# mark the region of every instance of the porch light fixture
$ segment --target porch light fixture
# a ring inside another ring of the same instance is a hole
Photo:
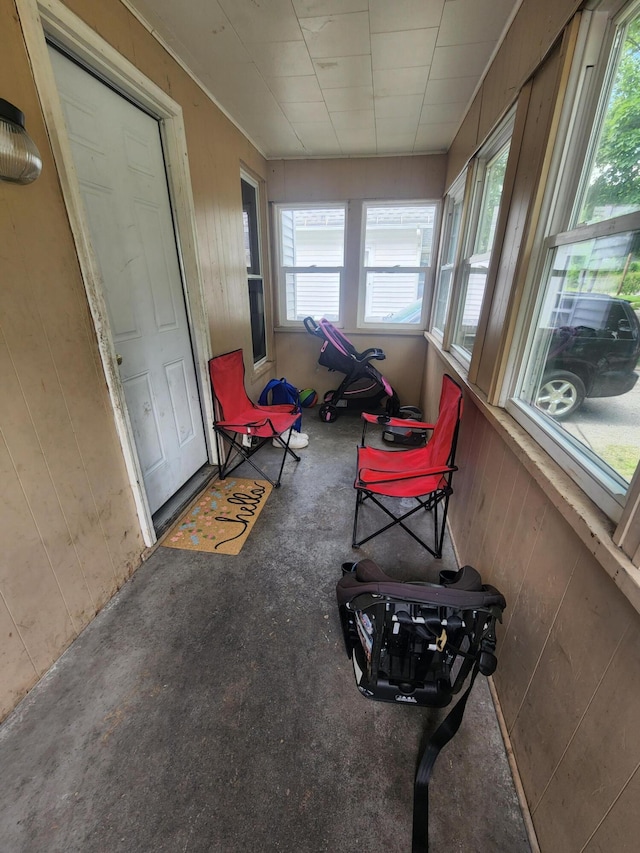
[[[28,184],[35,180],[40,174],[42,167],[40,154],[35,144],[26,131],[24,114],[17,108],[5,100],[0,98],[0,180],[21,184]]]

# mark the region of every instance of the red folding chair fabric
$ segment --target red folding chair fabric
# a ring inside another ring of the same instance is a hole
[[[214,402],[214,429],[222,445],[218,449],[220,479],[224,479],[228,474],[245,461],[276,487],[280,486],[280,481],[287,454],[291,455],[296,461],[300,459],[289,446],[291,428],[300,415],[300,407],[289,405],[259,406],[251,401],[246,392],[244,380],[245,370],[242,350],[238,349],[209,359],[209,371]],[[275,482],[250,458],[268,442],[288,431],[287,441],[280,440],[283,452],[279,474]],[[250,436],[252,440],[251,446],[245,446],[238,436]]]
[[[356,478],[354,484],[357,494],[352,546],[356,548],[397,524],[437,558],[441,556],[449,497],[452,492],[452,475],[456,469],[454,462],[459,424],[462,413],[462,391],[460,386],[446,373],[443,378],[437,423],[433,424],[362,413],[364,422],[362,445],[358,447]],[[405,427],[410,423],[412,427],[432,430],[431,438],[424,447],[407,450],[383,450],[365,446],[366,424],[376,424]],[[361,505],[368,499],[391,519],[390,523],[359,540],[356,536]],[[402,523],[421,509],[432,512],[434,524],[434,544],[431,548],[413,531]],[[402,515],[396,515],[380,498],[415,498],[417,504]],[[443,503],[442,519],[438,519],[438,506]]]

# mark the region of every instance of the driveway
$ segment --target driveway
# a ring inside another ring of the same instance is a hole
[[[562,425],[567,432],[573,435],[605,460],[626,479],[630,480],[640,458],[640,378],[632,391],[617,397],[587,399],[581,408]]]

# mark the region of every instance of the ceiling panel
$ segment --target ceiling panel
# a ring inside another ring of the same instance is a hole
[[[454,79],[458,76],[474,76],[479,79],[486,67],[491,55],[494,45],[488,42],[459,45],[436,47],[431,65],[430,80],[445,79]]]
[[[173,52],[187,69],[267,158],[428,153],[447,151],[490,60],[521,0],[267,0],[123,0]]]
[[[429,75],[430,65],[407,67],[373,70],[373,82],[376,95],[381,97],[386,96],[401,95],[424,94]]]
[[[300,19],[300,25],[310,56],[315,59],[345,56],[354,56],[369,55],[371,51],[369,28],[369,17],[367,12],[357,12],[326,17],[310,17]]]
[[[303,76],[313,73],[313,66],[305,45],[304,41],[290,41],[288,42],[266,43],[252,45],[251,52],[254,61],[259,71],[267,77],[290,76]]]
[[[292,0],[294,9],[299,17],[305,17],[331,15],[352,12],[367,11],[369,6],[368,0]]]
[[[362,129],[375,130],[375,115],[373,109],[369,110],[353,110],[334,112],[330,113],[333,126],[338,131],[349,129]]]
[[[227,16],[238,36],[244,43],[279,42],[302,40],[302,35],[297,17],[291,4],[290,0],[269,0],[268,4],[257,3],[253,0],[218,0],[218,4]],[[209,6],[216,6],[214,2]]]
[[[431,63],[438,33],[437,27],[428,29],[410,30],[396,32],[372,34],[371,39],[372,64],[373,70],[421,66],[427,65]]]
[[[369,5],[370,28],[372,33],[397,32],[396,31],[439,27],[441,22],[445,0],[431,0],[427,2],[423,0],[394,0],[390,2],[386,0],[370,0]]]
[[[363,86],[361,87],[333,88],[324,90],[324,100],[329,111],[360,110],[369,108],[373,109],[373,87],[369,86]]]
[[[311,75],[280,77],[270,77],[266,78],[267,85],[273,93],[276,99],[282,104],[290,102],[319,102],[324,101],[323,94],[315,74]]]
[[[445,4],[439,29],[438,46],[444,45],[467,44],[475,42],[491,41],[495,44],[497,32],[499,36],[514,6],[512,0],[457,0]]]
[[[434,80],[429,80],[425,89],[424,100],[424,104],[443,103],[468,103],[477,85],[477,77],[471,76],[469,77],[453,77]]]
[[[317,78],[322,89],[341,88],[363,86],[372,86],[371,56],[367,55],[351,56],[335,57],[328,59],[315,61],[314,66]]]

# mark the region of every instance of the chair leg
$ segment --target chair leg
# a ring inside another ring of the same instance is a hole
[[[445,532],[448,509],[448,504],[451,491],[449,487],[445,491],[444,503],[441,523],[440,526],[439,536],[437,540],[436,548],[438,557],[442,557],[442,551]]]
[[[277,488],[280,486],[281,478],[287,454],[291,455],[295,459],[296,463],[300,461],[300,457],[289,447],[292,431],[293,430],[289,428],[286,444],[283,441],[281,436],[277,436],[277,439],[284,448],[280,469],[275,487]]]
[[[434,498],[433,494],[429,496],[428,500],[423,500],[416,498],[418,505],[400,516],[395,516],[373,493],[358,489],[357,496],[352,541],[352,548],[356,549],[367,542],[395,526],[399,526],[418,543],[436,558],[441,558],[444,533],[444,523],[446,519],[446,511],[439,534],[438,536],[438,506],[439,500]],[[387,524],[362,539],[357,540],[357,525],[360,505],[368,498],[392,520]],[[421,509],[433,512],[434,524],[434,548],[430,547],[415,533],[402,522]],[[448,503],[448,494],[446,498]]]
[[[283,465],[282,463],[277,482],[275,481],[253,461],[252,456],[271,438],[262,438],[257,446],[253,449],[251,453],[247,453],[246,449],[234,438],[226,433],[221,433],[222,443],[226,440],[228,448],[222,464],[218,464],[220,479],[223,480],[238,467],[246,461],[261,477],[265,479],[275,488],[279,487]],[[235,450],[239,458],[230,464],[231,458],[231,454]],[[219,454],[219,459],[223,458]],[[287,455],[283,454],[283,459]],[[288,451],[293,454],[293,451]]]
[[[352,548],[358,549],[361,543],[357,543],[357,527],[359,510],[363,499],[362,494],[358,489],[356,492],[356,505],[355,510],[352,537]]]

